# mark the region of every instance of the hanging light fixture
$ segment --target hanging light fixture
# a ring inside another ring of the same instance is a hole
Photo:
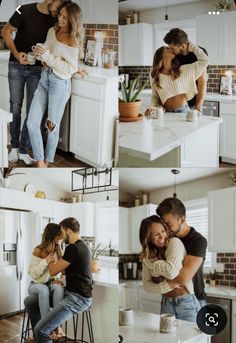
[[[180,172],[180,171],[176,169],[172,169],[171,172],[174,176],[174,190],[173,197],[176,198],[177,198],[176,187],[176,174],[177,176]]]
[[[82,191],[82,194],[96,193],[101,192],[117,190],[118,188],[113,179],[112,168],[83,168],[72,171],[72,182],[71,191]]]
[[[168,7],[167,0],[166,1],[166,10],[165,19],[167,22],[169,18],[168,17]]]

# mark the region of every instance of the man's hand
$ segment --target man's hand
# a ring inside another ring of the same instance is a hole
[[[89,74],[88,73],[85,69],[80,69],[74,74],[72,75],[76,77],[77,75],[78,73],[82,79],[86,78]]]
[[[164,281],[166,279],[162,276],[158,276],[160,277],[152,277],[152,282],[157,283],[157,284]]]
[[[184,287],[176,282],[177,281],[172,280],[166,280],[169,286],[173,289],[177,288],[181,288]]]
[[[23,52],[19,52],[15,54],[15,58],[17,59],[19,63],[23,65],[27,65],[29,64],[27,60],[27,53]]]

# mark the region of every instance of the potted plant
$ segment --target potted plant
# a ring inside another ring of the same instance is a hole
[[[100,268],[99,264],[99,260],[98,258],[106,248],[107,247],[101,248],[102,244],[100,243],[99,242],[93,251],[92,256],[92,272],[97,272]]]
[[[137,100],[140,93],[144,90],[148,83],[148,81],[138,87],[138,84],[141,78],[141,76],[139,76],[132,80],[130,87],[126,87],[124,81],[121,82],[121,86],[122,98],[123,99],[119,98],[119,109],[120,117],[123,118],[135,118],[139,116],[141,104],[141,100]]]
[[[25,173],[12,173],[12,171],[16,168],[12,167],[7,167],[9,168],[0,168],[1,176],[1,183],[3,188],[8,188],[10,186],[11,182],[10,177],[16,175],[25,175]]]
[[[216,286],[216,280],[218,276],[218,274],[216,270],[214,268],[214,272],[212,274],[211,272],[209,273],[210,281],[210,285],[214,287]]]
[[[216,6],[216,10],[221,12],[225,12],[230,10],[231,8],[231,0],[218,0]]]

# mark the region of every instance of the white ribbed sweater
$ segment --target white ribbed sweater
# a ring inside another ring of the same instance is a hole
[[[183,244],[179,238],[174,237],[170,239],[167,249],[165,253],[166,260],[158,260],[153,262],[147,259],[144,259],[142,265],[142,276],[144,289],[149,292],[164,294],[172,290],[168,284],[166,280],[157,284],[152,281],[152,277],[162,276],[168,279],[172,280],[179,275],[179,273],[183,265],[183,261],[187,253]],[[189,281],[185,286],[190,294],[194,294],[193,285],[192,281]]]
[[[180,75],[177,79],[173,80],[171,75],[167,75],[160,73],[160,84],[161,88],[157,88],[152,77],[150,75],[150,80],[152,91],[151,106],[155,107],[159,105],[164,105],[167,100],[172,97],[181,94],[186,94],[187,101],[191,99],[198,93],[196,83],[196,81],[200,76],[209,63],[209,59],[207,55],[197,46],[190,42],[189,45],[189,51],[192,51],[196,56],[198,60],[192,64],[188,64],[180,66]]]
[[[45,44],[49,48],[44,54],[40,55],[40,59],[44,62],[50,67],[51,67],[53,71],[56,75],[62,79],[69,79],[74,73],[78,71],[79,53],[79,48],[69,46],[57,40],[56,35],[55,28],[50,28],[48,32]]]

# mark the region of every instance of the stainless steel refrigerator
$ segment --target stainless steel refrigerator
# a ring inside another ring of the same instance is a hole
[[[24,309],[24,299],[28,294],[28,289],[30,278],[28,275],[28,269],[33,249],[36,245],[40,243],[41,235],[41,222],[40,217],[38,214],[31,212],[27,212],[7,210],[0,210],[0,316],[16,312]]]

